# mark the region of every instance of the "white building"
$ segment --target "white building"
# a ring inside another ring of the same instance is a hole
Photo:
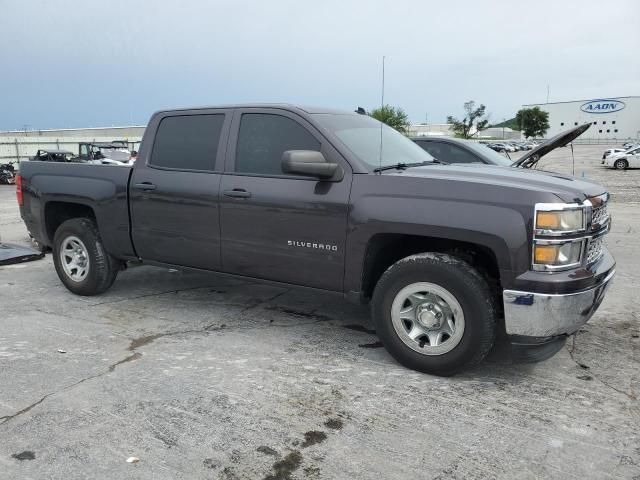
[[[416,137],[421,136],[452,136],[451,125],[449,124],[413,124],[408,127],[407,132],[408,136]]]
[[[411,137],[432,136],[454,136],[454,133],[451,129],[451,124],[415,124],[408,126],[407,135]],[[485,139],[521,140],[521,132],[513,130],[507,127],[490,127],[477,133],[478,132],[473,133],[473,137],[480,140]]]
[[[540,109],[549,113],[549,123],[550,127],[546,135],[547,139],[574,126],[591,123],[591,127],[581,136],[579,140],[600,141],[606,142],[640,138],[640,96],[630,96],[628,97],[615,97],[603,99],[582,100],[523,105],[523,108],[539,107]]]

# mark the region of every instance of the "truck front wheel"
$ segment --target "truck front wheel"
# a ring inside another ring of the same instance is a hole
[[[75,218],[63,222],[55,232],[53,246],[53,258],[56,271],[60,279],[67,289],[78,295],[89,296],[103,293],[114,283],[118,270],[118,262],[105,251],[96,225],[93,220],[86,218]]]
[[[479,363],[491,349],[495,337],[497,312],[494,298],[487,283],[471,265],[455,257],[439,253],[421,253],[400,260],[387,269],[378,282],[374,291],[372,305],[377,334],[389,352],[395,359],[408,368],[436,375],[448,376]]]

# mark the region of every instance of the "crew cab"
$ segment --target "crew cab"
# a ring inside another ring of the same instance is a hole
[[[553,355],[596,311],[614,274],[615,262],[603,243],[610,225],[605,188],[583,179],[524,169],[474,164],[443,165],[406,137],[368,116],[355,113],[280,105],[240,105],[155,112],[144,134],[137,161],[131,167],[43,162],[24,162],[16,185],[21,217],[36,241],[52,247],[54,264],[60,280],[72,292],[84,296],[104,293],[129,262],[220,272],[236,276],[336,293],[352,300],[370,304],[376,332],[392,356],[409,368],[440,375],[451,375],[480,362],[492,346],[499,332],[506,333],[515,351],[531,352],[537,360]]]

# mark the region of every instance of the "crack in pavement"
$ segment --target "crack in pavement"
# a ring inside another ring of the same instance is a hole
[[[28,412],[45,401],[46,399],[69,390],[87,381],[107,375],[115,371],[118,366],[128,362],[135,361],[142,357],[142,353],[136,351],[137,349],[150,344],[160,338],[178,335],[196,333],[208,333],[226,328],[225,324],[219,325],[217,329],[212,329],[217,322],[200,329],[179,330],[179,331],[161,333],[130,339],[130,343],[126,350],[133,352],[122,359],[112,364],[103,372],[86,377],[76,382],[65,386],[60,389],[45,395],[35,402],[13,414],[0,417],[0,426]],[[239,312],[242,313],[259,306],[271,302],[292,290],[287,288],[284,292],[280,292],[266,299],[255,302]],[[253,326],[250,328],[261,328],[258,326]],[[183,289],[186,290],[192,290],[196,288]],[[209,287],[196,287],[199,288],[211,288]],[[115,302],[104,302],[107,303],[117,303]]]
[[[115,369],[115,366],[112,365],[105,371],[82,379],[53,392],[48,393],[35,402],[13,414],[0,417],[0,426],[15,418],[28,412],[43,402],[50,397],[71,389],[85,382],[105,375],[113,371],[111,368]],[[114,364],[116,365],[123,362],[121,361]]]
[[[607,387],[619,393],[624,395],[632,400],[637,400],[637,396],[633,393],[629,393],[626,391],[617,388],[601,379],[597,376],[590,370],[590,375],[595,379]],[[578,332],[576,332],[573,336],[571,347],[567,349],[569,353],[571,360],[578,366],[583,369],[586,367],[590,368],[583,363],[576,360],[574,354]]]

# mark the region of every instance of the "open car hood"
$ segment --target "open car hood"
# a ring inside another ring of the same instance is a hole
[[[572,141],[586,131],[590,127],[591,123],[587,123],[570,129],[555,136],[528,152],[512,164],[512,167],[532,168],[540,159],[542,157],[556,148],[564,146]]]

